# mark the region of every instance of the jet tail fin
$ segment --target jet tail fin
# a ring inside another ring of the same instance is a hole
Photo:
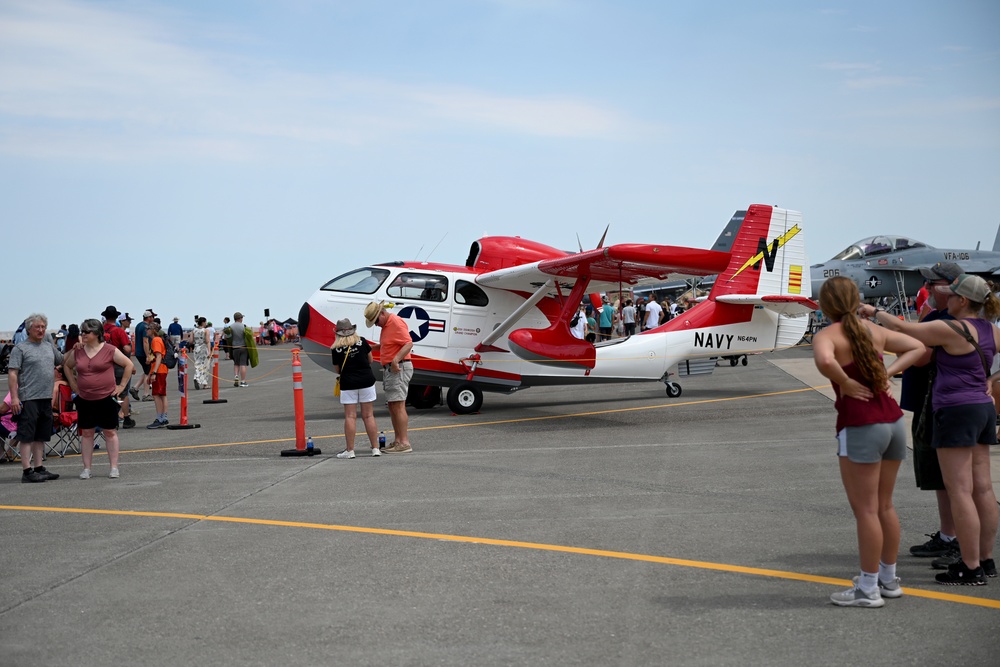
[[[993,248],[994,253],[995,252],[1000,252],[1000,227],[998,227],[998,231],[995,240]]]

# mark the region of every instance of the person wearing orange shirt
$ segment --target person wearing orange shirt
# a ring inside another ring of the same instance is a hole
[[[146,383],[150,385],[157,413],[156,417],[153,422],[148,425],[146,429],[155,429],[165,427],[168,423],[168,404],[166,390],[167,375],[169,370],[163,362],[166,354],[166,346],[160,324],[154,321],[147,325],[146,334],[149,344],[149,349],[153,359],[149,362],[150,370],[146,377]]]
[[[385,397],[387,401],[394,433],[394,442],[383,450],[388,453],[407,453],[413,451],[408,436],[408,417],[405,406],[410,381],[413,374],[413,367],[410,354],[413,344],[407,325],[396,315],[386,311],[383,303],[371,302],[365,308],[364,313],[368,327],[376,325],[382,329],[379,344],[379,355],[383,370],[383,385]]]

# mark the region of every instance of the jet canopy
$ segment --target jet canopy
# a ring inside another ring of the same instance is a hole
[[[882,235],[866,238],[854,243],[832,258],[836,260],[858,260],[884,254],[916,248],[925,248],[929,247],[924,243],[900,236],[893,236]]]

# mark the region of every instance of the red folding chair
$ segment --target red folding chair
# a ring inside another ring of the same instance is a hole
[[[77,454],[81,454],[81,439],[77,425],[78,415],[72,404],[74,396],[71,389],[68,385],[59,385],[58,410],[53,414],[55,440],[48,443],[46,454],[57,454],[61,457],[65,456],[67,451],[72,451]]]

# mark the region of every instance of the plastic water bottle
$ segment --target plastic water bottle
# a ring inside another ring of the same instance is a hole
[[[384,431],[380,431],[378,438],[378,445],[380,450],[385,448],[386,441],[386,437]]]
[[[311,452],[314,448],[314,445],[313,440],[311,436],[307,437],[306,447],[307,451]]]

